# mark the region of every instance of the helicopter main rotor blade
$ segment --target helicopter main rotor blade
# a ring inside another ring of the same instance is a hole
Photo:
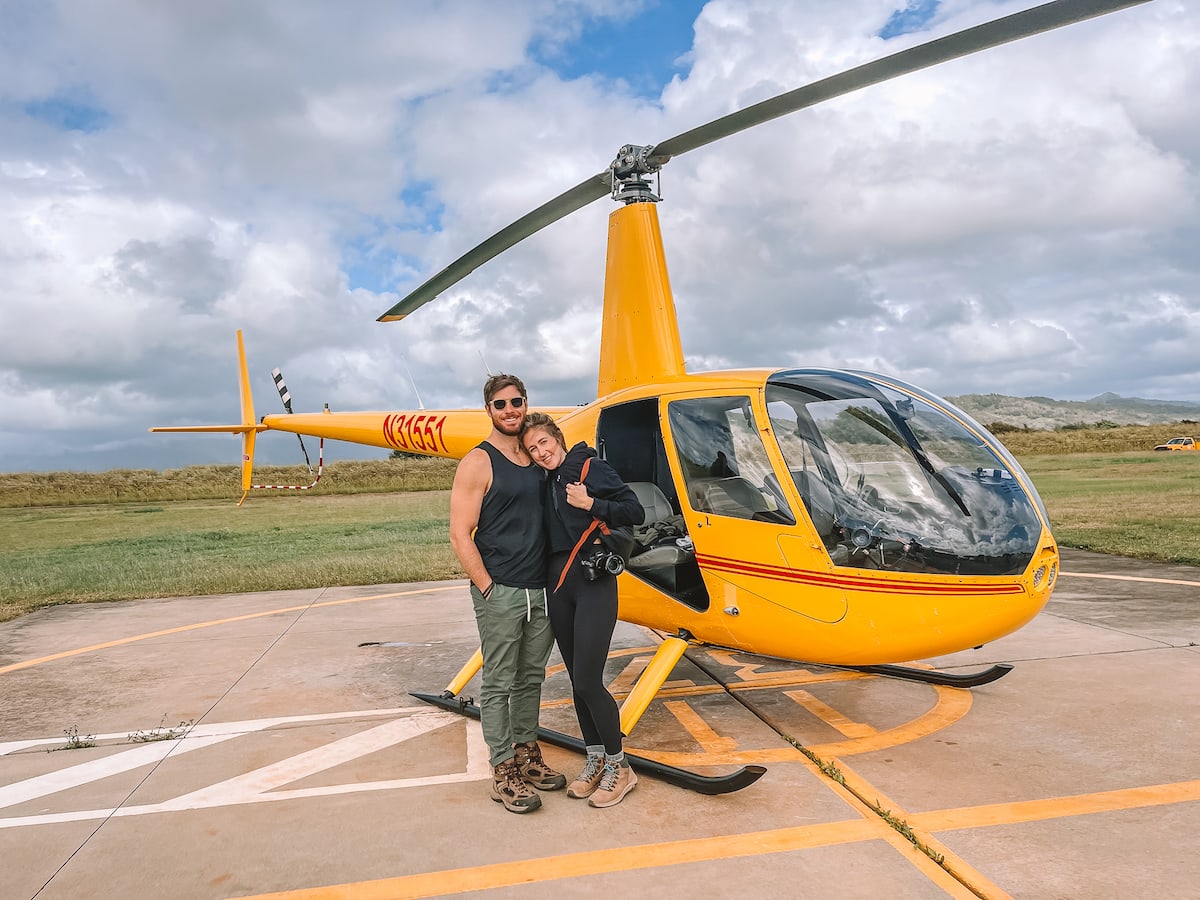
[[[773,119],[899,76],[980,51],[1149,1],[1145,0],[1056,0],[1051,2],[945,36],[907,49],[774,97],[717,119],[659,143],[648,154],[649,163],[660,165],[674,157]]]
[[[1144,3],[1150,0],[1057,0],[903,50],[742,109],[656,144],[645,158],[653,171],[674,157],[770,120],[855,91],[918,70],[1050,30]],[[543,228],[612,191],[612,168],[581,182],[485,240],[402,299],[377,320],[394,321],[404,318],[489,260]]]
[[[380,322],[400,320],[435,297],[442,291],[456,283],[478,267],[532,234],[611,192],[611,173],[606,170],[589,178],[522,217],[478,245],[416,289],[378,318]]]

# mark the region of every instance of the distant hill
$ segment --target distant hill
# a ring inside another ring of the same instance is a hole
[[[1121,425],[1148,425],[1181,422],[1200,423],[1200,403],[1122,397],[1114,393],[1104,393],[1086,401],[1066,401],[1037,396],[1031,397],[1015,397],[997,394],[967,394],[946,398],[986,426],[1001,422],[1015,427],[1042,430],[1051,430],[1067,425],[1089,425],[1103,422]]]

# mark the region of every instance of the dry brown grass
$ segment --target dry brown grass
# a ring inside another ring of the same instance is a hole
[[[996,435],[1010,451],[1019,458],[1024,455],[1052,455],[1152,451],[1154,446],[1178,436],[1200,437],[1196,424],[1173,423],[1162,425],[1134,425],[1110,427],[1069,428],[1050,431],[1022,430],[1004,431]]]
[[[0,508],[89,505],[103,503],[133,503],[212,499],[236,499],[240,497],[240,469],[236,466],[208,465],[163,471],[125,469],[95,472],[0,473]],[[405,492],[449,489],[457,462],[438,458],[405,458],[335,462],[325,466],[320,482],[309,494],[340,494]],[[304,466],[262,466],[253,472],[256,484],[308,484],[313,480]],[[291,491],[255,491],[253,500],[296,494]]]

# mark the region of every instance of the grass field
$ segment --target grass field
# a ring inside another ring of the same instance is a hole
[[[1084,454],[1065,456],[1028,455],[1021,460],[1045,502],[1056,539],[1063,546],[1150,560],[1200,565],[1200,452],[1192,453],[1158,453]]]
[[[448,544],[449,494],[447,490],[406,493],[277,496],[237,507],[233,501],[179,501],[150,504],[101,504],[73,507],[0,509],[0,622],[50,604],[151,597],[200,595],[355,584],[374,584],[452,578],[460,576],[458,563]]]
[[[389,583],[461,577],[461,572],[448,543],[448,494],[455,463],[443,460],[410,459],[336,463],[328,468],[319,486],[310,492],[257,492],[239,509],[236,467],[194,467],[162,473],[137,470],[96,473],[0,474],[0,622],[49,605],[166,596],[186,596],[340,585]],[[1152,453],[1145,449],[1182,431],[1176,426],[1130,426],[1125,428],[1013,433],[1002,436],[1036,482],[1060,545],[1152,560],[1200,565],[1200,453]],[[255,477],[270,483],[304,483],[304,470],[262,470]]]

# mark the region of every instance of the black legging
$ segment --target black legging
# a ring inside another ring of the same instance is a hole
[[[604,745],[606,753],[615,754],[622,751],[619,707],[604,685],[603,674],[617,618],[618,601],[615,576],[605,574],[591,583],[585,579],[580,562],[576,558],[561,586],[548,592],[549,615],[556,641],[572,684],[575,709],[585,745]],[[569,553],[552,554],[550,561],[551,585],[556,584]],[[580,551],[581,556],[589,552],[590,546]]]

